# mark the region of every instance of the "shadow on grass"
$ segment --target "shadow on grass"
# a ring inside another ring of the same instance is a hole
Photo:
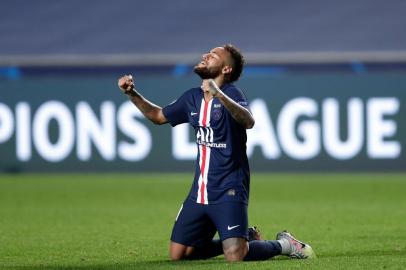
[[[44,264],[25,266],[15,266],[3,268],[1,269],[29,270],[27,269],[40,270],[49,270],[53,269],[66,270],[71,270],[75,269],[82,270],[93,269],[97,270],[118,269],[147,269],[151,270],[158,269],[188,269],[196,267],[201,268],[199,267],[211,269],[210,265],[215,265],[219,267],[229,264],[221,258],[217,258],[213,259],[194,261],[184,261],[174,262],[167,260],[145,261],[137,261],[129,263],[116,263],[101,265],[66,265],[62,266],[54,265],[48,265]]]
[[[5,267],[0,265],[0,269],[31,270],[49,270],[53,269],[64,270],[88,270],[92,269],[99,270],[115,269],[119,270],[123,269],[146,269],[150,270],[161,269],[177,269],[175,270],[184,269],[225,269],[232,264],[225,261],[224,258],[219,257],[213,259],[194,261],[184,261],[174,262],[166,260],[139,261],[120,263],[115,263],[99,265],[95,264],[81,265],[82,264],[70,265],[49,265],[45,264]],[[353,251],[330,254],[319,254],[318,258],[323,259],[345,257],[397,256],[404,257],[406,256],[406,249],[400,250],[367,250],[356,252],[351,252]],[[254,265],[260,262],[244,262],[243,263],[233,264],[232,269],[252,269],[247,267],[247,264],[251,264],[254,268],[261,265]],[[276,266],[287,261],[293,261],[285,257],[279,256],[271,260]]]

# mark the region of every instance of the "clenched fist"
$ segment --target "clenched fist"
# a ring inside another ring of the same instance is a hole
[[[202,83],[201,87],[204,92],[209,93],[214,97],[217,97],[218,95],[221,91],[219,87],[217,86],[216,82],[212,79],[206,79],[202,81]]]
[[[132,92],[133,92],[134,87],[134,83],[132,75],[126,75],[120,78],[119,77],[118,84],[119,88],[123,91],[124,94],[129,94]]]

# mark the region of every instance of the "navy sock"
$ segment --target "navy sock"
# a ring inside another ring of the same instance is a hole
[[[279,242],[275,240],[271,241],[263,240],[256,240],[249,242],[249,250],[247,254],[244,259],[246,261],[253,261],[266,260],[273,257],[281,254],[282,250],[282,248]]]
[[[217,256],[223,254],[223,250],[222,243],[220,239],[216,239],[209,242],[204,245],[196,247],[195,248],[193,252],[187,259],[194,260],[201,260],[206,259]]]

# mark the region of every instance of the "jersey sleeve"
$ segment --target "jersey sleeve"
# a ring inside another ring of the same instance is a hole
[[[188,122],[187,103],[187,96],[188,96],[187,92],[186,92],[177,99],[165,107],[163,109],[163,113],[166,118],[171,125],[175,126],[179,124],[186,123]]]
[[[232,99],[237,103],[245,108],[249,109],[248,104],[248,102],[243,92],[239,89],[235,87],[234,87],[229,90],[231,91],[228,91],[228,96]]]

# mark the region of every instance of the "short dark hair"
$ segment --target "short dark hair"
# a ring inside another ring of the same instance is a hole
[[[238,80],[241,75],[245,62],[245,60],[239,49],[234,46],[235,45],[229,44],[227,44],[223,46],[224,49],[230,53],[232,60],[232,73],[231,71],[229,82],[233,82]]]

